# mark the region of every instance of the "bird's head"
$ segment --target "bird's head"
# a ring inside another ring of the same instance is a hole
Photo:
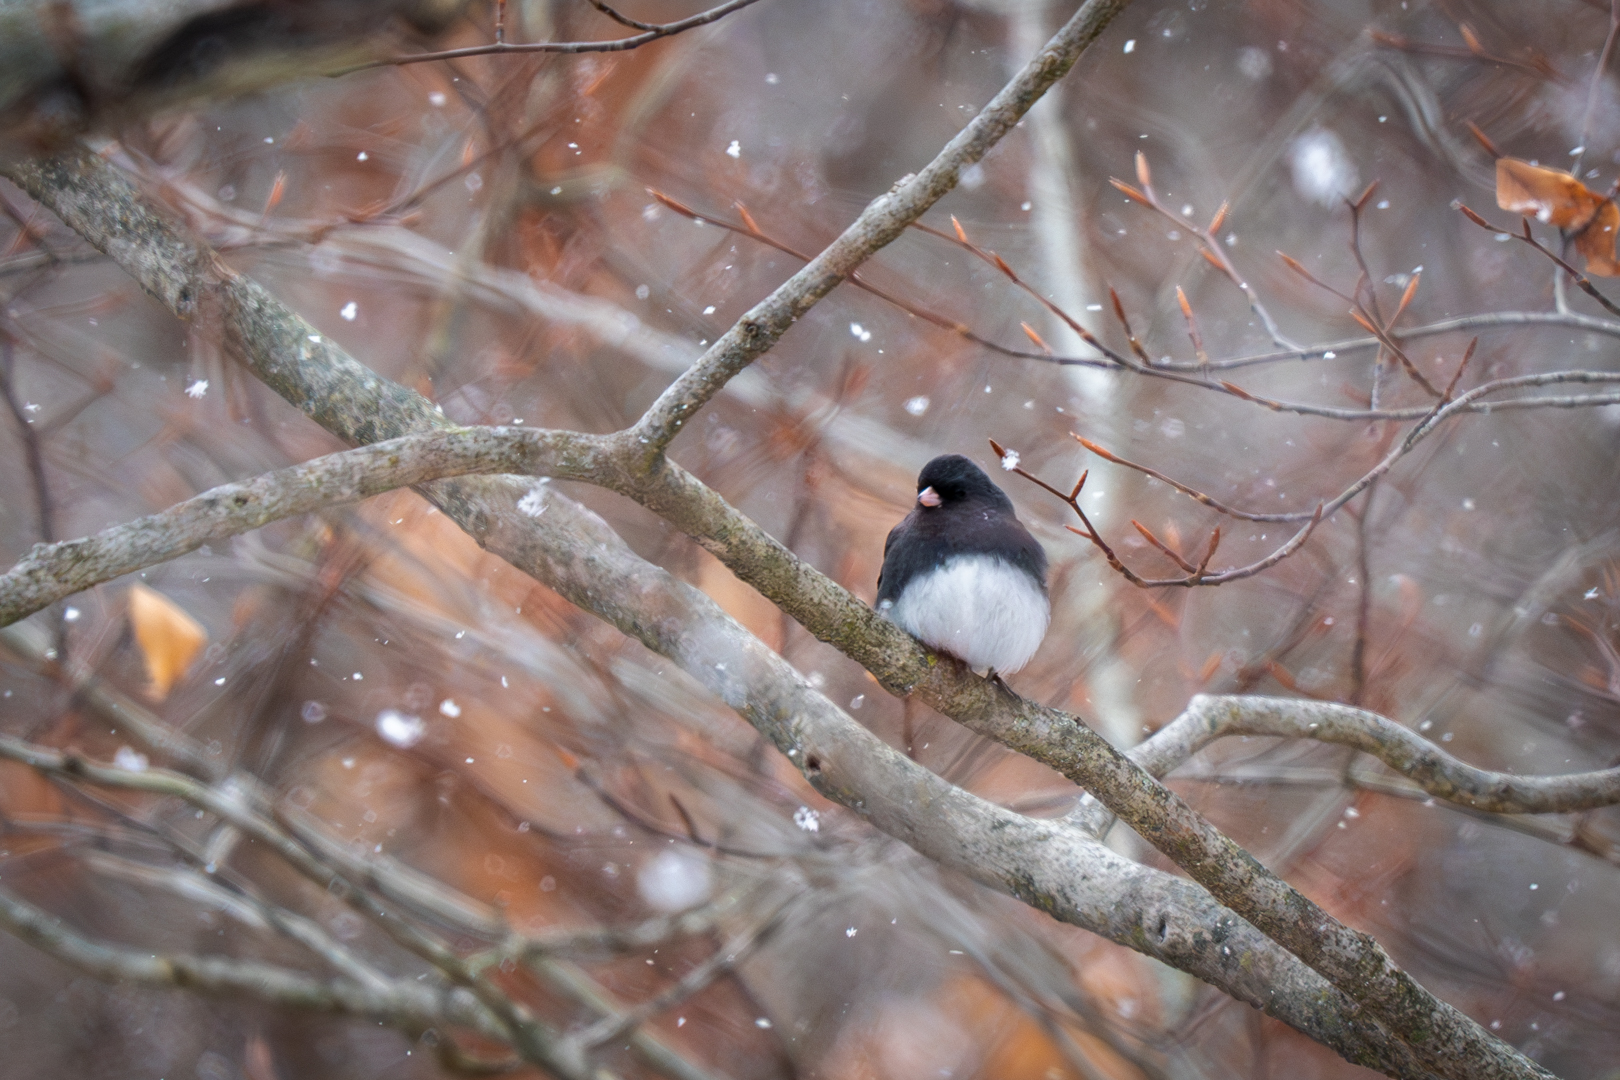
[[[933,508],[974,501],[987,501],[996,505],[1010,508],[1010,502],[1002,491],[976,464],[966,457],[954,454],[938,456],[927,463],[919,475],[917,501],[920,506]]]

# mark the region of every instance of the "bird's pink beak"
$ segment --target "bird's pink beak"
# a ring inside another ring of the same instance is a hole
[[[938,507],[942,501],[940,495],[930,486],[923,489],[917,496],[917,502],[922,505],[928,507]]]

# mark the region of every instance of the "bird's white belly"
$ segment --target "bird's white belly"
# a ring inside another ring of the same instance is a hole
[[[957,556],[936,569],[911,580],[887,614],[898,625],[932,647],[954,655],[976,669],[992,668],[1001,674],[1020,670],[1034,654],[1046,632],[1050,617],[1049,600],[1026,573],[991,555]]]

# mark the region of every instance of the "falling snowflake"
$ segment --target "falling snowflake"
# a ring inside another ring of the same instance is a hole
[[[206,393],[210,385],[208,380],[204,379],[198,379],[193,382],[186,388],[185,392],[187,396],[193,399],[201,399]]]
[[[1001,459],[1001,467],[1006,471],[1012,471],[1018,468],[1020,461],[1020,454],[1017,450],[1008,449],[1004,453]]]
[[[353,321],[357,318],[358,310],[357,303],[351,299],[340,311],[340,316],[346,321]]]
[[[931,404],[930,397],[920,395],[908,399],[904,405],[905,410],[912,416],[920,416],[927,412]]]
[[[419,716],[403,713],[394,709],[383,709],[376,718],[376,730],[384,740],[400,748],[409,748],[421,740],[426,732],[426,724]]]
[[[793,815],[794,822],[798,827],[807,832],[818,832],[820,827],[819,820],[819,812],[807,806],[800,806]]]

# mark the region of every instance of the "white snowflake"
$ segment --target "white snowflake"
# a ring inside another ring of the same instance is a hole
[[[199,379],[194,381],[186,388],[185,392],[187,396],[195,400],[204,397],[209,387],[209,381],[205,379]]]
[[[426,724],[419,716],[403,713],[394,709],[383,709],[376,718],[376,730],[384,740],[400,748],[409,748],[421,740],[426,732]]]

